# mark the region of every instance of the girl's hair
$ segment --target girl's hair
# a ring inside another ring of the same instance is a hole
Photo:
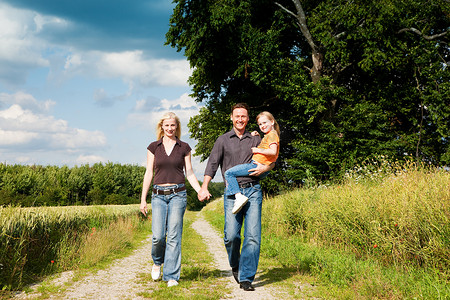
[[[274,122],[274,128],[278,135],[279,137],[280,135],[280,129],[279,125],[271,113],[267,111],[262,111],[264,112],[259,113],[257,117],[256,118],[256,122],[258,122],[259,118],[262,116],[266,116],[269,120]]]
[[[173,112],[169,112],[165,114],[164,114],[157,124],[156,134],[157,136],[157,140],[161,139],[164,135],[164,131],[162,127],[163,125],[164,120],[170,119],[174,119],[176,122],[177,127],[175,133],[176,137],[180,138],[181,134],[181,126],[179,117],[174,113]]]

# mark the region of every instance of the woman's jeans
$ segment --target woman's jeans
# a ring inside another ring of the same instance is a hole
[[[224,195],[224,210],[225,216],[224,239],[226,250],[228,254],[229,263],[232,268],[239,268],[239,281],[248,281],[253,282],[257,269],[259,261],[261,240],[261,224],[262,192],[259,183],[253,186],[240,189],[241,193],[249,198],[248,201],[240,211],[236,214],[231,213],[236,197]],[[244,238],[241,250],[241,229],[243,224],[244,226]]]
[[[152,207],[152,257],[155,265],[164,265],[163,270],[163,281],[174,280],[178,281],[180,277],[181,265],[181,244],[183,224],[183,219],[187,203],[187,192],[185,190],[180,192],[167,195],[160,195],[152,194],[151,209]],[[169,190],[183,185],[167,186],[168,187],[158,186],[153,187],[164,190]]]
[[[249,170],[257,167],[257,165],[252,159],[252,162],[247,164],[240,164],[233,167],[227,170],[224,175],[225,176],[226,186],[226,195],[234,195],[239,192],[240,192],[240,188],[237,180],[236,177],[242,177],[249,176]],[[262,179],[268,175],[268,172],[267,172],[260,175],[258,179]]]

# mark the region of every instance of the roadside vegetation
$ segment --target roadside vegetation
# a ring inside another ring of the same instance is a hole
[[[294,298],[316,297],[326,299],[450,299],[450,189],[450,172],[438,168],[419,166],[412,162],[406,163],[392,162],[381,156],[350,170],[340,182],[325,185],[310,178],[303,187],[284,192],[274,197],[265,197],[263,205],[263,236],[259,274],[261,284],[269,284]],[[138,242],[151,234],[151,220],[139,213],[138,204],[130,205],[105,205],[21,208],[8,206],[0,208],[0,244],[1,289],[6,296],[9,291],[26,289],[28,284],[66,270],[77,270],[80,277],[85,270],[104,268],[113,259],[127,255],[138,246]],[[142,296],[154,299],[181,298],[220,299],[229,293],[224,282],[216,280],[221,276],[211,264],[213,258],[205,251],[206,247],[200,237],[189,225],[195,220],[195,212],[186,211],[183,238],[183,270],[179,288],[168,290],[162,282],[152,283],[150,288],[141,292]],[[220,198],[207,204],[201,213],[219,232],[223,232],[223,202]],[[151,282],[150,274],[141,274],[141,282]],[[56,293],[51,288],[47,291],[43,293]]]
[[[439,169],[419,167],[413,163],[392,163],[380,157],[376,160],[368,161],[347,173],[345,180],[337,184],[323,185],[311,182],[309,187],[288,191],[279,196],[263,199],[263,235],[260,269],[266,269],[265,280],[288,289],[293,297],[305,297],[299,293],[306,288],[302,286],[305,282],[316,286],[314,295],[320,298],[355,299],[450,299],[450,188],[450,173]],[[208,219],[218,230],[223,231],[223,201],[217,200],[203,210]]]
[[[149,223],[139,214],[138,205],[110,205],[106,206],[79,206],[26,208],[10,207],[0,207],[0,266],[1,270],[0,283],[0,290],[6,291],[19,289],[44,277],[61,271],[92,267],[104,261],[114,255],[122,255],[132,248],[136,238],[142,238],[150,229]]]
[[[11,289],[33,292],[26,284],[35,282],[39,279],[43,280],[37,289],[40,300],[62,293],[74,281],[80,280],[94,271],[108,267],[113,260],[129,255],[135,249],[141,245],[141,241],[147,238],[151,233],[151,218],[145,218],[137,213],[138,205],[127,205],[125,206],[101,206],[46,208],[38,209],[33,208],[15,209],[16,213],[39,216],[34,220],[34,224],[49,222],[54,219],[68,220],[67,215],[70,209],[75,209],[75,219],[89,220],[89,226],[79,226],[78,238],[74,239],[72,234],[77,230],[71,230],[69,234],[65,235],[55,247],[46,246],[47,249],[54,248],[53,255],[44,260],[34,259],[33,264],[39,269],[38,263],[46,271],[35,273],[30,273],[29,268],[22,269],[23,278],[20,286],[15,285],[3,286],[3,293],[0,293],[0,298],[11,296]],[[140,273],[139,282],[147,287],[137,294],[143,297],[151,299],[221,299],[229,293],[225,281],[218,281],[222,273],[214,267],[212,255],[206,251],[207,247],[201,238],[191,226],[195,219],[195,212],[187,211],[185,215],[182,245],[183,252],[182,261],[182,271],[179,287],[168,289],[166,282],[161,281],[153,282],[150,273]],[[67,270],[72,270],[76,271],[71,281],[66,282],[64,286],[56,286],[50,282],[55,274]],[[108,219],[114,215],[116,220],[108,223]],[[81,234],[81,227],[86,229]],[[200,256],[199,249],[203,249]],[[29,256],[30,262],[34,258]],[[151,256],[148,261],[151,265]],[[27,243],[22,239],[22,244]],[[29,220],[27,224],[32,225]],[[17,278],[10,280],[14,282]]]

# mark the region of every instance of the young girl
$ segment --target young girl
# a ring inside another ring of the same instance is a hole
[[[257,162],[265,165],[269,165],[277,159],[279,152],[279,140],[280,130],[278,124],[271,113],[264,111],[259,114],[256,119],[260,129],[265,135],[258,147],[253,147],[252,150],[253,153],[252,162],[248,164],[241,164],[228,169],[225,173],[225,178],[227,187],[226,192],[227,195],[235,195],[235,201],[232,212],[235,214],[238,213],[247,202],[248,198],[241,193],[236,177],[249,176],[249,170],[257,167]],[[266,173],[260,176],[260,178],[264,178],[268,174]]]

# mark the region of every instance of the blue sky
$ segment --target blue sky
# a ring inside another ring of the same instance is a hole
[[[66,165],[70,166],[103,162],[145,165],[147,144],[156,139],[155,132],[156,122],[165,111],[173,111],[180,117],[182,124],[182,138],[194,148],[196,141],[191,140],[186,126],[190,117],[196,114],[201,106],[188,96],[190,89],[187,83],[191,70],[185,57],[169,46],[164,46],[165,34],[169,27],[169,19],[174,5],[168,0],[71,0],[0,0],[0,162],[12,164]],[[200,163],[198,157],[193,157],[194,170],[201,181],[205,163]]]

